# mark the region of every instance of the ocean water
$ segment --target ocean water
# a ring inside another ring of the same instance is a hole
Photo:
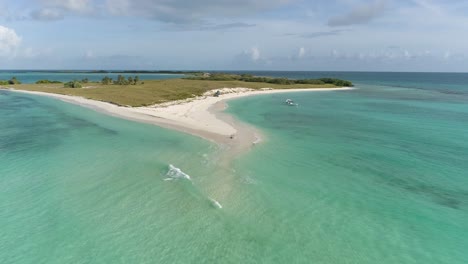
[[[0,243],[0,263],[403,263],[468,263],[468,99],[467,74],[266,72],[261,75],[309,78],[320,76],[340,77],[354,81],[357,89],[337,92],[312,92],[256,96],[230,101],[228,112],[261,130],[266,140],[234,160],[230,167],[220,167],[217,160],[223,150],[204,140],[153,126],[118,119],[51,99],[0,91]],[[286,106],[283,101],[288,98],[298,102],[298,107]]]
[[[76,72],[64,72],[42,71],[32,71],[22,70],[14,71],[0,70],[0,80],[8,80],[15,77],[23,83],[34,83],[39,80],[48,80],[66,82],[74,80],[81,80],[86,78],[91,81],[101,81],[105,76],[112,78],[116,80],[118,75],[123,75],[125,78],[137,76],[142,80],[168,79],[175,78],[180,78],[184,76],[180,74],[164,74],[142,73],[135,74],[119,73],[98,73]]]

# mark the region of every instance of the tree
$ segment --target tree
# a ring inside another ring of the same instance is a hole
[[[64,87],[67,88],[82,88],[82,84],[79,81],[75,80],[73,81],[69,81],[71,82],[64,83]]]
[[[124,76],[120,75],[118,75],[117,79],[116,84],[121,85],[126,85],[127,83],[127,81]]]
[[[12,77],[8,82],[10,85],[21,84],[21,82],[19,80],[18,81],[16,77]]]
[[[107,85],[112,84],[113,81],[112,78],[111,78],[107,76],[106,76],[102,79],[101,83],[104,85]]]
[[[130,85],[134,84],[134,81],[132,77],[130,75],[128,78],[128,84],[130,84]]]
[[[138,75],[134,77],[134,85],[137,85],[139,81],[139,76]]]
[[[40,80],[36,81],[36,84],[48,84],[57,83],[61,83],[63,82],[53,80],[43,79],[44,80]]]

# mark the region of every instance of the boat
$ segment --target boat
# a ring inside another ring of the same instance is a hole
[[[290,106],[296,106],[299,104],[295,103],[292,99],[286,99],[285,103]]]

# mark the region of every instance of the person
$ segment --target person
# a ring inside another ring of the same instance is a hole
[[[219,89],[218,91],[216,91],[214,95],[215,97],[219,97],[220,93]]]

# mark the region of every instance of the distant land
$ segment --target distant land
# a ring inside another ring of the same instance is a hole
[[[33,72],[60,73],[96,73],[100,74],[111,73],[134,74],[189,74],[200,73],[203,71],[191,71],[169,70],[0,70],[0,72],[9,72],[13,73],[17,72],[20,73],[29,72]]]
[[[13,77],[9,80],[0,80],[0,84],[7,88],[13,88],[17,90],[23,90],[75,96],[106,102],[121,106],[129,106],[136,107],[153,105],[173,101],[189,99],[201,96],[209,91],[226,88],[238,88],[240,87],[255,90],[267,89],[283,89],[287,90],[296,89],[306,89],[352,87],[352,82],[344,80],[331,78],[309,79],[303,79],[299,80],[284,78],[261,77],[248,74],[239,75],[223,73],[183,72],[190,75],[184,78],[157,80],[140,80],[137,74],[142,73],[137,71],[126,71],[121,73],[132,73],[137,75],[125,77],[120,75],[115,79],[106,76],[101,81],[95,82],[86,79],[80,80],[71,80],[68,82],[63,82],[48,79],[38,80],[33,84],[22,84],[20,78]],[[93,71],[102,74],[103,72]]]

